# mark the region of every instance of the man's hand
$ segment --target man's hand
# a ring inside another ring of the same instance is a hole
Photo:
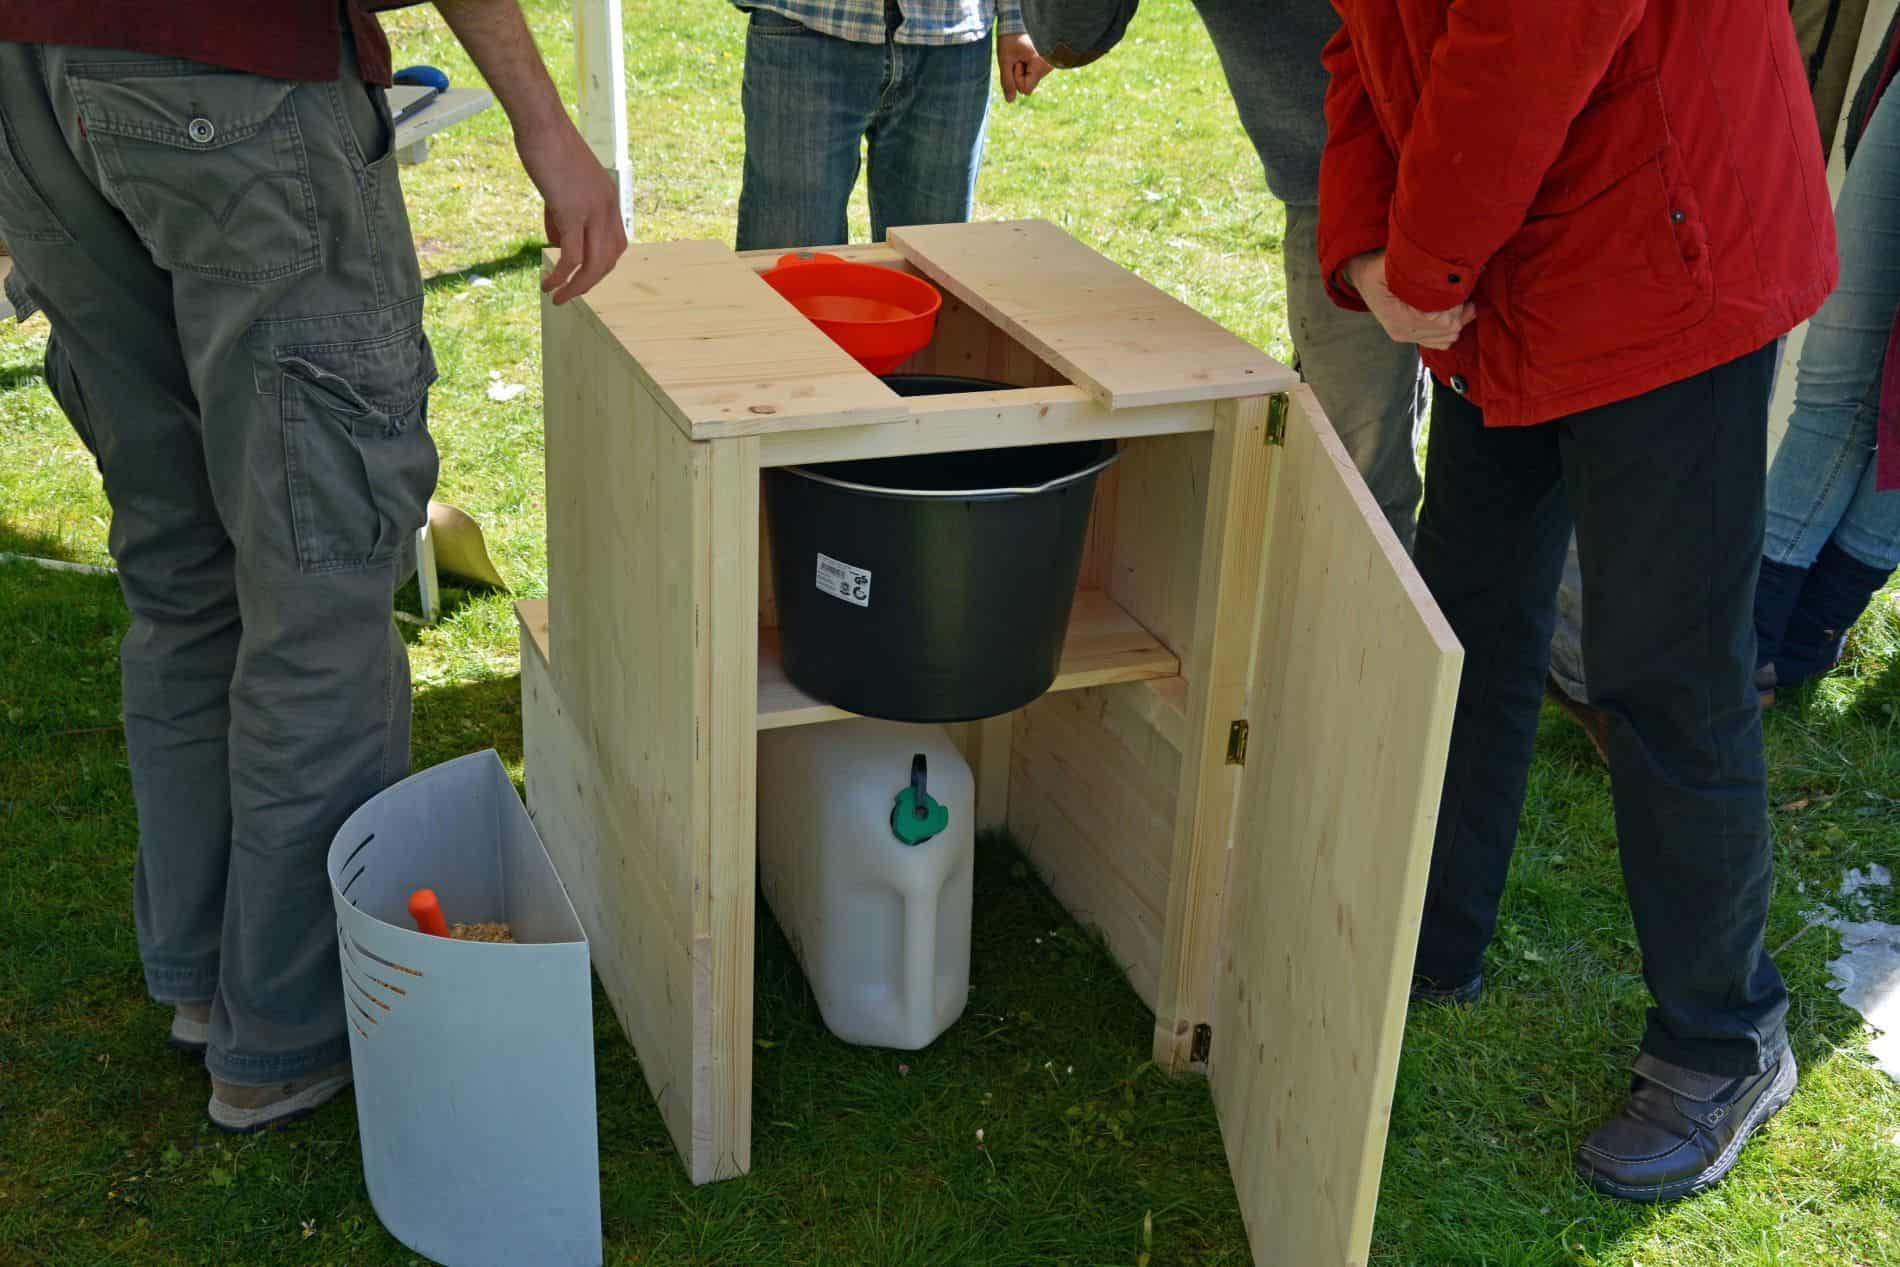
[[[525,170],[544,199],[544,220],[548,241],[559,250],[558,260],[542,281],[543,292],[553,291],[553,302],[558,305],[584,293],[609,272],[626,249],[627,241],[620,211],[617,185],[563,113],[557,124],[530,129],[516,128],[516,145]]]
[[[1385,254],[1381,251],[1355,257],[1343,267],[1342,272],[1393,341],[1443,351],[1456,343],[1463,330],[1475,317],[1475,306],[1470,303],[1442,312],[1427,312],[1414,308],[1393,295],[1386,283]]]
[[[609,272],[627,246],[614,180],[594,157],[568,115],[550,79],[515,0],[436,0],[436,6],[495,93],[510,119],[522,165],[544,200],[544,221],[550,242],[559,249],[559,260],[541,284],[558,305],[584,293]]]
[[[1019,94],[1026,96],[1032,93],[1043,78],[1053,70],[1053,66],[1039,55],[1031,38],[1025,33],[999,34],[995,43],[1000,78],[1006,102],[1013,103]]]

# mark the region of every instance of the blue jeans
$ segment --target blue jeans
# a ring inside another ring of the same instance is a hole
[[[1891,570],[1900,565],[1900,492],[1877,493],[1874,457],[1884,356],[1900,299],[1900,100],[1891,92],[1883,98],[1868,125],[1842,187],[1835,212],[1842,269],[1839,287],[1813,319],[1799,360],[1794,411],[1768,477],[1765,558],[1797,568],[1810,568],[1828,541],[1870,567]]]
[[[779,14],[755,9],[748,26],[742,99],[747,144],[736,234],[738,250],[842,244],[848,240],[847,205],[860,168],[860,149],[868,143],[869,202],[873,239],[882,241],[890,227],[968,221],[987,122],[991,56],[989,40],[946,46],[854,42],[822,34]]]

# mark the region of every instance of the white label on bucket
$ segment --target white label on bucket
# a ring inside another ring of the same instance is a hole
[[[836,560],[820,552],[817,556],[816,586],[819,590],[859,607],[869,608],[872,577],[871,572]]]

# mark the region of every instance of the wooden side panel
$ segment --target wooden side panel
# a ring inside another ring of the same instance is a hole
[[[1462,652],[1319,410],[1305,388],[1296,391],[1270,499],[1260,626],[1248,711],[1252,732],[1228,876],[1215,982],[1210,1078],[1256,1263],[1326,1267],[1366,1263],[1414,952]]]
[[[1010,747],[1009,827],[1038,872],[1079,923],[1101,931],[1140,997],[1152,1007],[1160,978],[1180,757],[1150,718],[1145,702],[1151,684],[1141,683],[1047,696],[1018,715]]]
[[[692,1177],[701,1182],[743,1170],[749,1162],[749,1121],[731,1106],[749,1102],[751,832],[734,826],[750,807],[751,722],[756,704],[756,618],[751,582],[757,568],[756,441],[737,441],[729,453],[690,440],[674,426],[619,346],[579,305],[544,306],[549,542],[548,668],[555,698],[583,756],[565,753],[536,779],[567,769],[577,783],[573,802],[550,797],[574,843],[549,848],[579,907],[584,889],[596,888],[596,960],[619,959],[600,970]],[[722,607],[746,618],[742,638],[714,640],[709,625]],[[731,1032],[742,1020],[749,1028],[742,1055],[732,1054]],[[751,470],[750,502],[731,490]],[[744,951],[748,970],[735,981],[733,957]]]
[[[697,606],[697,636],[709,654],[709,702],[697,737],[706,771],[705,834],[693,870],[695,890],[695,957],[702,972],[694,1010],[708,1031],[696,1083],[707,1088],[706,1112],[695,1116],[694,1164],[711,1164],[711,1178],[726,1178],[750,1170],[756,850],[756,727],[759,691],[758,596],[760,493],[757,438],[739,438],[712,443],[707,467],[709,544],[706,601]],[[649,734],[649,742],[680,741],[680,734]]]
[[[1297,383],[1297,375],[1248,343],[1043,220],[898,228],[889,240],[920,271],[1078,386],[1084,387],[1110,407],[1244,396],[1278,391]]]
[[[676,424],[697,438],[750,434],[772,430],[894,420],[908,414],[900,399],[792,307],[723,244],[702,241],[631,245],[612,272],[574,305],[593,315],[606,335],[620,346]]]
[[[1106,514],[1107,587],[1112,597],[1175,653],[1186,658],[1191,650],[1200,586],[1198,570],[1206,519],[1213,501],[1210,483],[1213,448],[1207,435],[1151,437],[1125,443],[1112,499],[1098,508]],[[1216,405],[1216,426],[1225,406]]]
[[[641,882],[637,868],[641,855],[611,828],[619,809],[611,803],[610,784],[569,710],[564,705],[540,648],[524,623],[521,647],[521,683],[527,807],[589,938],[592,961],[620,1023],[639,1054],[641,1070],[674,1143],[685,1157],[694,1134],[693,1119],[693,965],[690,946],[676,934],[678,912],[669,907],[664,887]],[[616,1094],[616,1088],[602,1087],[602,1096]]]
[[[1195,1063],[1194,1035],[1212,1011],[1210,966],[1218,928],[1241,767],[1230,758],[1234,723],[1246,716],[1248,673],[1253,654],[1263,531],[1270,467],[1266,437],[1270,399],[1257,397],[1219,404],[1202,498],[1187,499],[1202,521],[1198,562],[1192,569],[1177,565],[1193,579],[1194,622],[1184,668],[1186,683],[1179,812],[1174,828],[1164,953],[1156,1009],[1155,1060],[1164,1069],[1180,1072]]]

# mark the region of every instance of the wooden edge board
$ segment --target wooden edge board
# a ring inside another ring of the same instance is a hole
[[[1052,692],[1170,677],[1180,673],[1180,660],[1103,592],[1088,591],[1078,594],[1058,676]],[[854,715],[811,698],[786,679],[780,663],[776,630],[760,630],[758,728],[764,730],[846,719]]]
[[[812,431],[789,431],[761,438],[761,465],[770,467],[895,456],[920,453],[993,449],[1100,439],[1124,439],[1211,431],[1215,405],[1202,401],[1135,407],[1112,412],[1078,386],[1055,386],[913,398],[910,415],[895,422]]]
[[[1300,382],[1296,373],[1196,311],[1109,260],[1048,221],[1024,220],[900,228],[890,231],[889,242],[928,278],[974,309],[1073,382],[1085,387],[1110,408],[1263,395],[1287,389]]]
[[[529,599],[518,601],[514,606],[518,622],[523,633],[539,653],[544,664],[550,662],[549,647],[549,603],[547,599]]]
[[[698,441],[782,430],[897,421],[910,413],[904,401],[815,327],[724,244],[709,240],[635,244],[596,288],[575,301],[625,353],[637,376],[686,435]],[[552,267],[559,251],[547,248],[543,269]]]

